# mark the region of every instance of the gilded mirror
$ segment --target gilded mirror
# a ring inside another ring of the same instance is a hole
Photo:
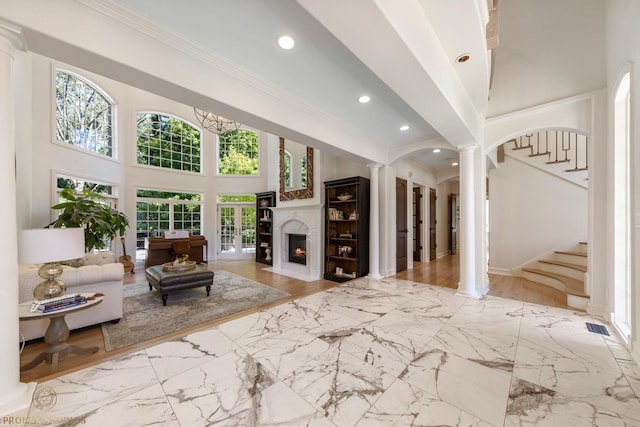
[[[279,158],[280,170],[280,195],[279,199],[283,201],[309,198],[313,198],[313,148],[281,137],[280,138]]]

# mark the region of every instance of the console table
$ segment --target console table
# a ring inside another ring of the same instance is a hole
[[[83,348],[75,345],[70,345],[66,342],[69,337],[70,333],[68,326],[65,320],[65,316],[70,313],[90,308],[102,302],[104,296],[94,296],[94,294],[80,294],[88,298],[86,303],[55,311],[44,313],[40,311],[32,312],[30,310],[32,302],[23,303],[19,305],[19,316],[20,320],[26,320],[48,318],[50,322],[45,334],[44,340],[48,345],[47,349],[34,358],[32,361],[20,367],[20,371],[31,369],[43,362],[51,363],[51,373],[56,373],[58,369],[58,363],[70,353],[77,354],[86,354],[98,352],[98,347]]]
[[[193,235],[186,239],[175,239],[160,237],[153,237],[145,238],[145,248],[147,251],[145,262],[145,268],[156,265],[160,265],[172,261],[172,248],[173,242],[180,240],[189,240],[190,246],[189,260],[194,261],[198,263],[207,262],[207,239],[203,236],[197,235]]]

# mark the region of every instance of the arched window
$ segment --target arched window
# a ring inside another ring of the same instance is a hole
[[[197,173],[201,173],[201,133],[198,129],[186,122],[172,116],[151,112],[137,114],[137,164],[153,166]]]
[[[113,157],[113,134],[112,130],[113,104],[110,100],[99,88],[78,76],[65,71],[57,71],[55,80],[56,92],[56,140],[63,143],[67,143],[77,147],[109,157]]]
[[[218,173],[221,175],[258,175],[259,154],[258,145],[258,135],[253,131],[242,129],[228,132],[218,135]]]

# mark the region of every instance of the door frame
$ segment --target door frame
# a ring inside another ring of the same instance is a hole
[[[396,176],[395,196],[396,202],[396,273],[407,269],[408,267],[409,250],[408,233],[408,180]],[[404,188],[404,199],[399,201],[398,186],[403,184]],[[404,257],[401,257],[402,253],[404,253]],[[404,245],[400,244],[404,241]],[[402,215],[398,215],[399,212]],[[404,222],[399,222],[401,220]]]
[[[235,203],[218,203],[216,211],[217,212],[216,231],[216,259],[233,259],[238,260],[251,259],[255,259],[255,245],[252,251],[242,252],[242,217],[243,209],[250,208],[256,209],[255,203],[247,202],[237,202]],[[224,208],[234,208],[234,244],[235,247],[233,252],[227,254],[222,251],[222,234],[221,225],[222,217],[221,210]],[[255,212],[254,211],[253,220],[253,234],[255,237],[256,217]],[[241,224],[238,229],[237,224]]]

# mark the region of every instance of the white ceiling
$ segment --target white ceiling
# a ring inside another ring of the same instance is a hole
[[[420,96],[420,80],[425,80],[425,87],[432,84],[427,64],[420,64],[420,52],[413,52],[412,64],[405,64],[391,36],[376,40],[382,32],[380,25],[374,27],[372,20],[360,19],[350,13],[363,14],[375,5],[370,0],[351,0],[353,11],[332,0],[317,1],[269,0],[186,0],[178,2],[171,0],[116,0],[143,20],[149,20],[178,37],[183,38],[236,65],[249,74],[271,83],[281,91],[311,104],[353,127],[381,148],[387,150],[401,150],[403,146],[424,142],[425,150],[411,156],[411,160],[435,172],[451,167],[451,162],[457,160],[457,151],[430,123],[430,117],[455,114],[439,108],[427,88]],[[475,110],[485,110],[488,87],[486,59],[473,58],[469,63],[458,64],[454,61],[460,54],[480,51],[479,56],[487,55],[483,39],[478,40],[471,28],[478,19],[476,9],[466,0],[442,2],[435,0],[406,1],[417,6],[424,20],[428,16],[433,31],[437,32],[438,55],[430,51],[429,56],[445,56],[455,81],[449,84],[463,88],[463,100]],[[296,43],[293,49],[286,51],[277,46],[276,37],[284,33],[292,35]],[[446,155],[431,155],[432,145],[451,148]],[[366,93],[372,98],[368,104],[360,104],[357,97]],[[407,13],[410,9],[385,11],[391,21],[394,13]],[[410,97],[402,86],[412,76]],[[348,33],[345,37],[339,36],[346,25]],[[410,51],[412,40],[402,43]],[[402,125],[410,126],[409,131],[399,131]],[[375,55],[385,59],[382,63],[376,62]],[[409,67],[417,68],[418,72],[409,72]],[[309,8],[315,15],[308,12],[301,4]],[[376,9],[372,13],[383,14]]]
[[[0,17],[20,28],[28,50],[92,71],[188,105],[199,106],[238,120],[245,124],[363,162],[391,162],[404,157],[436,173],[445,168],[448,176],[459,147],[482,143],[485,119],[606,87],[604,3],[600,0],[500,0],[499,5],[499,46],[495,51],[492,88],[489,95],[490,58],[485,44],[486,0],[148,0],[61,0],[54,2],[0,0]],[[286,52],[276,46],[276,36],[287,32],[296,39],[296,47]],[[363,92],[371,96],[371,103],[361,105],[356,100]],[[471,60],[461,65],[455,60],[462,53],[470,54]],[[431,152],[434,147],[444,149],[437,157]],[[406,133],[398,129],[404,123],[411,127]]]

